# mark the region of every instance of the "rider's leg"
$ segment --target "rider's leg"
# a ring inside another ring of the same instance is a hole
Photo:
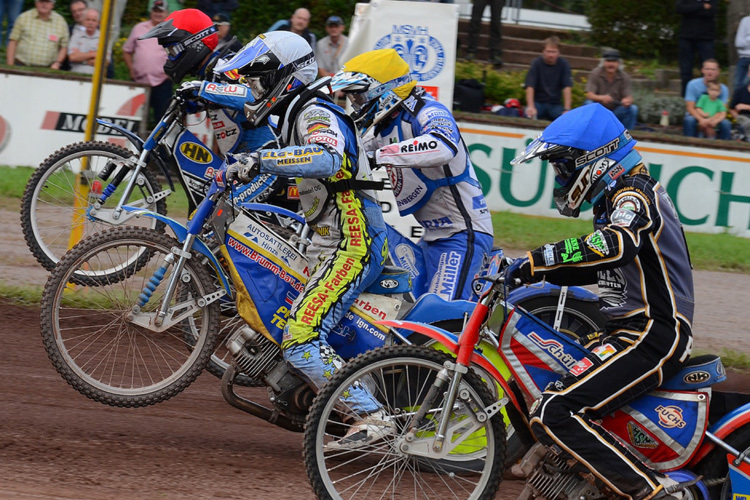
[[[436,293],[446,300],[471,299],[472,293],[472,281],[483,265],[487,256],[491,253],[493,242],[492,236],[485,233],[463,231],[446,238],[430,242],[419,241],[422,248],[428,276],[433,277],[428,287],[428,292]]]

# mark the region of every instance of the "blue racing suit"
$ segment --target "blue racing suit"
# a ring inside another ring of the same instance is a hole
[[[493,243],[493,231],[491,217],[483,193],[456,122],[449,110],[418,87],[400,104],[400,109],[377,125],[364,138],[366,150],[375,152],[377,164],[387,166],[398,208],[402,215],[413,214],[425,231],[420,243],[423,250],[428,275],[433,277],[426,291],[436,293],[446,299],[469,299],[472,294],[471,282],[481,267],[486,255],[490,254]]]

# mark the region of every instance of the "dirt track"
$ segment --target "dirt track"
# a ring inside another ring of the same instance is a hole
[[[3,346],[0,357],[0,499],[141,499],[234,498],[280,500],[313,498],[301,461],[301,435],[274,427],[229,406],[220,396],[218,380],[205,373],[180,396],[154,407],[138,409],[109,408],[80,396],[60,378],[47,358],[40,339],[38,309],[14,306],[0,300]],[[750,353],[750,306],[750,276],[722,273],[697,272],[696,279],[698,305],[695,328],[697,347],[717,350],[723,347]],[[9,284],[43,284],[46,275],[29,254],[21,237],[17,213],[0,209],[0,281]],[[498,499],[516,498],[522,486],[519,481],[504,481]],[[748,388],[748,378],[730,374],[733,384],[740,389]],[[263,399],[262,390],[255,393]]]

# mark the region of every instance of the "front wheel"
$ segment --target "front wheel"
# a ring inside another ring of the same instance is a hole
[[[492,499],[502,477],[505,448],[505,428],[499,414],[487,419],[484,411],[495,402],[486,384],[472,371],[464,375],[458,391],[459,396],[449,416],[443,414],[442,407],[445,388],[437,391],[435,399],[428,403],[425,399],[439,372],[451,357],[428,347],[403,345],[377,349],[359,356],[339,369],[316,397],[308,415],[304,439],[304,459],[311,485],[319,499],[392,498]],[[388,433],[380,440],[356,449],[342,449],[331,443],[340,439],[352,424],[361,420],[357,403],[351,396],[353,387],[364,388],[382,407],[381,419],[390,422]],[[447,437],[442,454],[435,452],[433,447],[439,422],[445,418],[449,419]],[[413,420],[422,404],[430,404],[430,408],[419,422]]]
[[[122,225],[94,235],[84,240],[64,255],[46,283],[41,306],[41,329],[45,348],[56,369],[68,383],[85,396],[111,406],[132,407],[146,406],[166,400],[184,390],[202,371],[212,353],[220,315],[217,290],[210,275],[194,253],[181,272],[163,321],[157,319],[163,296],[174,270],[172,248],[183,246],[178,241],[154,230]],[[99,279],[77,284],[76,276],[96,272],[100,269],[108,270]],[[135,255],[141,266],[132,266]],[[110,271],[119,268],[123,271],[116,273]]]
[[[107,182],[98,177],[101,172],[131,157],[133,153],[126,148],[105,142],[91,141],[72,144],[59,149],[44,160],[27,183],[21,203],[21,223],[25,239],[31,252],[44,268],[51,271],[62,256],[72,245],[86,236],[110,227],[109,223],[88,217],[87,211],[98,199],[108,182],[112,181],[120,167],[115,168]],[[162,214],[166,214],[166,203],[164,199],[153,201],[153,196],[162,189],[153,174],[147,170],[142,170],[128,201]],[[111,209],[116,205],[131,177],[129,172],[102,208]],[[129,218],[128,225],[144,225],[162,230],[165,224],[154,219],[146,218],[138,220]]]

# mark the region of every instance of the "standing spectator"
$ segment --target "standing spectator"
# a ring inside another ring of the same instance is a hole
[[[22,11],[24,2],[23,0],[0,0],[0,47],[2,47],[5,42],[6,46],[10,39],[10,34],[16,19]],[[5,36],[2,36],[2,24],[4,16],[7,22],[6,27],[6,32]]]
[[[611,49],[604,51],[601,64],[590,73],[586,87],[586,99],[590,102],[598,102],[614,113],[626,129],[633,129],[637,122],[638,108],[633,102],[630,77],[620,68],[620,54],[618,50]]]
[[[685,95],[687,83],[693,78],[693,69],[695,54],[699,56],[701,64],[706,60],[714,57],[715,22],[718,0],[676,0],[676,12],[682,16],[679,32],[678,45],[678,56],[682,89],[682,95]]]
[[[164,72],[163,67],[167,59],[166,51],[161,47],[156,39],[152,38],[141,40],[140,37],[145,34],[167,17],[166,3],[162,0],[156,0],[151,10],[149,20],[137,24],[133,27],[129,36],[123,47],[123,58],[129,70],[131,78],[138,83],[146,84],[151,87],[149,102],[149,106],[153,111],[153,121],[156,122],[161,119],[167,107],[172,95],[172,83]]]
[[[183,9],[184,0],[164,0],[168,12],[174,12]],[[156,0],[149,0],[148,4],[149,10],[152,8]]]
[[[316,43],[316,35],[309,31],[308,27],[311,16],[310,11],[305,8],[297,8],[294,12],[290,19],[291,20],[280,20],[273,24],[269,29],[269,31],[274,31],[278,30],[285,31],[290,31],[303,37],[314,50]]]
[[[218,44],[215,50],[220,53],[227,47],[233,52],[239,51],[244,46],[235,36],[231,34],[231,23],[227,14],[219,13],[213,16],[212,21],[217,28]]]
[[[527,105],[526,112],[527,117],[542,119],[553,120],[571,109],[572,93],[572,77],[569,63],[561,57],[559,48],[560,42],[558,36],[552,36],[544,40],[544,48],[541,56],[534,59],[526,76],[525,83]]]
[[[97,54],[100,35],[99,24],[100,19],[99,12],[95,9],[91,8],[85,10],[83,21],[84,23],[83,30],[77,29],[74,30],[68,46],[68,57],[70,61],[70,70],[74,72],[89,74],[93,74]],[[108,61],[112,58],[108,56]]]
[[[707,89],[707,94],[702,94],[696,104],[696,109],[701,116],[706,119],[705,123],[701,125],[700,132],[710,139],[716,139],[716,126],[727,117],[726,106],[719,98],[721,92],[721,88],[719,82],[710,82],[706,85]]]
[[[317,42],[315,49],[315,56],[318,63],[319,77],[332,76],[341,68],[340,55],[345,51],[348,44],[348,38],[343,33],[345,26],[341,17],[337,16],[330,16],[326,22],[326,31],[328,35]]]
[[[708,119],[703,116],[696,108],[696,103],[702,95],[707,93],[707,85],[712,82],[719,82],[720,67],[718,62],[714,59],[708,59],[703,62],[702,70],[703,77],[693,79],[687,84],[685,92],[686,112],[684,120],[684,135],[694,137],[698,137],[698,128],[703,129],[708,125]],[[729,140],[731,137],[731,124],[727,119],[723,119],[718,124],[718,139]],[[720,84],[720,94],[719,99],[726,105],[728,98],[728,89],[725,84]]]
[[[730,106],[730,112],[737,124],[738,129],[742,134],[744,140],[749,140],[750,136],[750,84],[746,84],[736,88],[734,91]],[[750,77],[747,71],[745,76]],[[747,83],[750,79],[745,80]]]
[[[207,14],[211,18],[220,13],[225,15],[229,18],[231,17],[231,13],[237,8],[239,4],[237,0],[197,0],[197,8]]]
[[[118,40],[120,36],[122,18],[127,4],[127,0],[115,0],[112,7],[113,9],[110,13],[110,34],[108,46],[108,53],[111,53],[114,42]],[[103,0],[87,0],[89,7],[94,8],[101,13],[103,12]]]
[[[502,59],[501,36],[501,22],[502,10],[505,4],[505,0],[474,0],[472,6],[472,10],[469,28],[469,34],[467,52],[467,58],[471,60],[475,59],[481,28],[481,23],[485,9],[489,4],[490,10],[490,27],[489,56],[493,66],[498,69],[502,67],[503,63]]]
[[[738,55],[738,59],[734,75],[733,92],[740,88],[748,84],[748,69],[750,69],[750,15],[742,18],[737,29],[735,40],[735,45]]]
[[[84,22],[84,18],[88,5],[85,0],[73,0],[69,6],[71,15],[73,22],[69,26],[69,32],[71,35],[76,27],[80,29],[85,29]]]
[[[55,0],[35,0],[35,9],[31,9],[19,15],[11,32],[6,55],[6,61],[8,65],[20,65],[44,67],[50,67],[54,69],[60,69],[65,58],[69,39],[68,26],[63,16],[53,11]]]

